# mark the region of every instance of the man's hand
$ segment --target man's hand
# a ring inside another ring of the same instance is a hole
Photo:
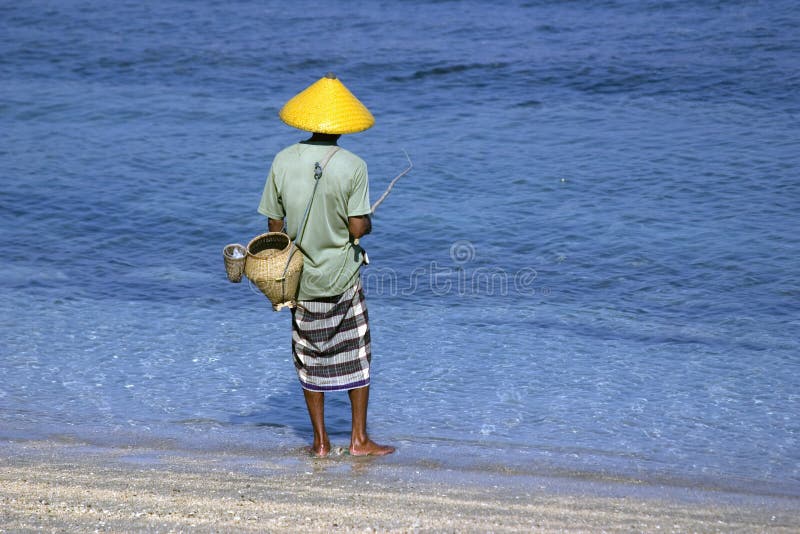
[[[371,219],[369,215],[364,215],[360,216],[350,217],[348,219],[349,232],[353,240],[358,239],[370,233],[372,228]]]

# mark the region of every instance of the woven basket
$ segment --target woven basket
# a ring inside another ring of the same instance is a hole
[[[242,245],[237,243],[235,244],[230,244],[224,247],[223,252],[224,262],[227,275],[229,281],[236,283],[240,282],[245,269],[246,255],[246,248]],[[238,250],[240,257],[234,257],[234,251],[236,251]]]
[[[303,256],[301,252],[291,245],[291,241],[288,235],[280,232],[271,232],[254,237],[247,245],[247,255],[244,273],[271,302],[275,311],[279,310],[284,307],[295,307],[303,261]],[[287,270],[286,264],[292,249],[294,250]]]

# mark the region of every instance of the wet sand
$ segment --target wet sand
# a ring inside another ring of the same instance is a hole
[[[298,531],[311,532],[405,532],[409,531],[492,532],[566,531],[575,532],[623,531],[648,532],[800,532],[800,505],[797,499],[768,499],[769,504],[721,502],[706,498],[694,502],[655,497],[554,492],[516,482],[507,486],[458,483],[430,472],[420,478],[418,471],[380,470],[380,459],[342,458],[316,461],[299,457],[290,465],[268,459],[248,460],[221,454],[172,454],[124,449],[99,450],[46,442],[0,445],[0,532],[53,531],[60,532],[201,531],[230,532]]]

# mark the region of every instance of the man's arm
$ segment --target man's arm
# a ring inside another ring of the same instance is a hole
[[[278,219],[268,218],[268,228],[269,232],[282,232],[284,223],[282,219]]]
[[[352,239],[358,239],[370,233],[372,228],[371,219],[369,215],[362,215],[358,216],[350,217],[348,219],[349,232]]]

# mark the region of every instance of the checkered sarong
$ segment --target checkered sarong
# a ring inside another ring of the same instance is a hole
[[[337,391],[348,390],[369,385],[369,376],[371,356],[370,335],[367,310],[363,291],[360,280],[348,290],[337,296],[298,302],[293,311],[292,345],[294,361],[302,388],[313,391]]]

